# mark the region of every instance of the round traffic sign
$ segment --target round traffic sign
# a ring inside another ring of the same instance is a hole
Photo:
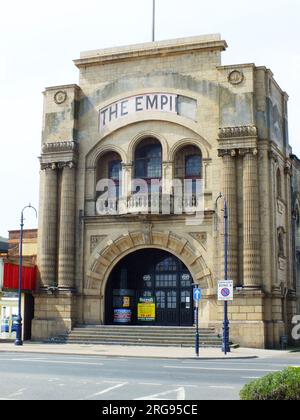
[[[221,293],[223,297],[227,297],[229,296],[231,292],[230,293],[230,289],[226,288],[223,288],[221,291]]]

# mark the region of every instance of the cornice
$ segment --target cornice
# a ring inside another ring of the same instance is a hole
[[[227,47],[226,41],[220,39],[220,35],[211,35],[213,36],[201,37],[195,37],[178,39],[165,41],[161,41],[115,48],[105,49],[82,53],[80,59],[74,60],[75,65],[79,68],[84,66],[104,64],[122,61],[127,61],[135,59],[140,59],[158,57],[170,55],[183,54],[199,52],[203,52],[208,50],[225,51]]]

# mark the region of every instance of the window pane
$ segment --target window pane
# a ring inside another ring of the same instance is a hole
[[[165,307],[165,292],[163,291],[156,291],[156,305],[158,309],[164,309]]]
[[[166,258],[159,263],[158,263],[156,267],[156,271],[162,272],[167,271],[177,271],[177,264],[175,258],[171,257],[167,257],[169,258]]]
[[[195,176],[196,177],[200,177],[201,175],[201,157],[198,155],[192,155],[186,157],[185,168],[185,175],[189,177]]]

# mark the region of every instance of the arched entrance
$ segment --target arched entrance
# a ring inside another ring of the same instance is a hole
[[[171,253],[157,249],[143,249],[134,252],[123,258],[116,266],[111,273],[107,283],[105,297],[105,324],[113,324],[150,325],[173,326],[193,326],[192,276],[184,264]],[[153,305],[151,311],[152,315],[147,317],[138,310],[138,305],[146,304],[155,305],[155,318],[153,318]]]

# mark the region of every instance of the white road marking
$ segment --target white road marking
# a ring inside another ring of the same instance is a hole
[[[149,386],[163,386],[163,384],[159,383],[150,383],[144,382],[146,383],[141,382],[139,383],[138,384],[138,385]]]
[[[218,389],[235,389],[235,387],[229,386],[209,386],[209,388]]]
[[[43,363],[62,364],[81,365],[88,365],[99,366],[103,366],[103,363],[99,363],[83,362],[69,361],[53,360],[41,359],[43,360],[37,359],[11,359],[11,361],[20,361],[24,362],[29,361],[34,361]]]
[[[217,368],[207,367],[187,366],[163,366],[164,368],[171,369],[191,369],[195,370],[222,371],[240,371],[245,372],[243,371],[258,372],[276,372],[280,371],[279,369],[273,370],[275,369],[250,369],[242,368],[244,369],[228,368]]]
[[[109,392],[115,389],[120,388],[128,384],[128,382],[124,383],[122,383],[108,388],[101,391],[97,393],[92,394],[82,399],[85,400],[90,399],[104,394]]]
[[[185,400],[185,389],[182,387],[179,388],[167,391],[160,393],[149,395],[133,399],[136,400],[166,400],[165,396],[168,395],[176,393],[176,400]],[[175,398],[171,398],[169,399],[173,399]]]
[[[248,379],[246,380],[250,379],[249,380],[255,379],[259,379],[262,377],[256,376],[251,376],[249,377],[241,377],[241,379]]]
[[[96,384],[100,385],[104,383],[113,384],[120,384],[120,380],[116,381],[118,380],[103,380],[100,382]]]

